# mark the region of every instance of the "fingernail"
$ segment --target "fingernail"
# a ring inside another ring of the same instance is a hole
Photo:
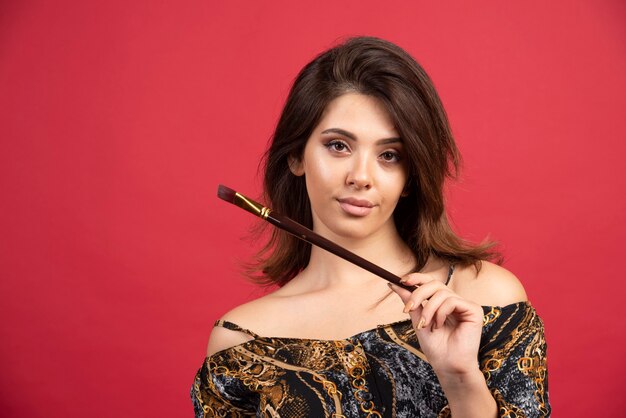
[[[409,301],[405,306],[403,311],[404,313],[408,313],[411,309],[413,307],[414,303],[413,301]]]
[[[421,329],[424,328],[426,320],[422,317],[419,322],[417,326],[417,329]]]
[[[401,284],[403,284],[408,280],[405,278],[401,278],[400,281]]]

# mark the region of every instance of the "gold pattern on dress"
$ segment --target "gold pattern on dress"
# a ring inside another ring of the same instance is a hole
[[[499,324],[499,326],[497,330],[491,337],[488,343],[490,343],[496,340],[506,328],[507,326],[510,322],[517,314],[521,307],[517,306],[516,306],[513,312],[509,314],[506,318],[503,323]],[[501,308],[497,307],[499,308],[495,308],[500,312],[498,315],[499,316],[501,312]],[[523,334],[523,330],[519,332]]]
[[[338,396],[339,400],[343,399],[342,398],[342,393],[338,391],[336,384],[331,381],[327,380],[322,377],[318,375],[313,375],[313,380],[317,382],[322,384],[322,386],[327,392],[331,397]]]
[[[511,359],[514,350],[522,344],[527,344],[524,350],[524,354],[517,361],[517,369],[532,380],[535,386],[534,396],[539,405],[540,416],[547,416],[549,412],[546,406],[545,387],[545,381],[547,373],[544,330],[542,321],[537,315],[534,309],[530,307],[523,314],[523,318],[511,332],[502,346],[485,354],[480,366],[487,382],[489,385],[493,373],[500,369],[504,361]],[[508,404],[500,395],[500,416],[513,418],[524,416],[523,412],[516,407]],[[505,328],[513,316],[512,314],[505,323],[501,325],[497,335]],[[532,340],[527,341],[532,334]]]
[[[544,416],[548,414],[546,406],[545,389],[544,383],[547,375],[547,364],[545,352],[545,341],[542,334],[537,333],[526,347],[524,351],[524,356],[519,359],[517,364],[518,368],[522,373],[530,378],[535,382],[536,388],[534,395],[536,400],[540,405],[540,411]]]
[[[237,357],[237,366],[231,369],[220,365],[213,361],[209,361],[209,369],[215,376],[225,375],[237,379],[252,391],[260,393],[260,410],[265,412],[265,416],[276,416],[274,411],[282,406],[286,398],[287,389],[281,381],[280,377],[283,373],[273,364],[249,361],[250,357]]]
[[[301,372],[296,372],[296,375],[300,381],[312,391],[317,397],[319,401],[324,410],[325,417],[329,416],[329,412],[326,403],[321,394],[319,390],[310,383],[302,376]],[[339,395],[339,399],[341,399],[341,392],[337,391],[335,392]],[[316,375],[312,375],[315,382],[317,378]],[[332,396],[333,395],[329,393]]]
[[[499,418],[525,418],[526,414],[519,408],[506,402],[501,393],[496,389],[490,390],[498,406]]]
[[[396,408],[403,410],[416,399],[404,399],[409,383],[417,394],[421,384],[428,385],[432,382],[429,369],[412,370],[420,381],[416,382],[412,375],[405,379],[397,380],[396,371],[406,372],[402,360],[407,355],[407,366],[422,366],[426,359],[419,349],[419,342],[409,321],[403,326],[380,325],[371,341],[373,350],[371,355],[356,337],[343,340],[316,340],[262,337],[244,330],[255,339],[209,356],[197,374],[192,387],[193,404],[198,417],[229,417],[240,418],[257,416],[267,418],[297,418],[307,416],[334,418],[346,418],[345,407],[360,417],[380,418],[383,411],[392,418],[396,415]],[[483,319],[485,326],[479,357],[479,365],[497,403],[499,417],[522,418],[530,411],[544,417],[550,413],[547,389],[547,375],[543,323],[529,303],[520,303],[508,308],[495,307],[486,309]],[[450,410],[439,387],[433,386],[431,414],[443,418],[450,418]],[[370,379],[374,369],[385,385],[378,390],[388,390],[381,399],[373,397],[373,384],[377,383]],[[238,325],[228,323],[226,327],[239,329]],[[386,350],[379,358],[377,350]],[[500,386],[507,399],[499,391]]]
[[[391,371],[387,365],[383,363],[379,358],[373,357],[372,360],[378,363],[380,369],[384,371],[386,376],[387,376],[392,387],[391,393],[393,394],[392,398],[392,402],[390,410],[391,414],[391,418],[396,418],[397,399],[395,393],[396,395],[397,386],[395,381],[392,376],[393,376]]]
[[[200,379],[197,377],[194,382],[194,387],[196,399],[198,400],[200,405],[202,405],[203,415],[205,418],[210,417],[228,417],[226,416],[237,418],[246,416],[245,412],[223,399],[218,402],[216,398],[210,396],[205,399],[201,396],[203,392],[200,390]],[[209,378],[209,387],[212,393],[218,393],[212,381]]]
[[[483,326],[494,322],[500,315],[501,311],[499,308],[495,307],[491,307],[491,310],[485,314],[484,313],[483,322]]]
[[[428,364],[428,360],[425,355],[418,349],[411,345],[405,342],[395,331],[392,327],[388,326],[383,328],[384,332],[397,344],[401,346],[409,351],[421,359]]]
[[[349,341],[335,341],[335,346],[339,356],[347,367],[348,375],[351,378],[350,383],[354,390],[354,397],[359,403],[360,409],[367,414],[367,417],[377,417],[382,418],[382,416],[376,409],[375,404],[371,401],[372,396],[368,389],[365,376],[368,371],[368,366],[364,350],[358,339],[354,344]]]
[[[320,380],[325,380],[322,374],[319,373],[312,369],[293,365],[276,359],[276,358],[258,354],[248,350],[240,346],[237,346],[232,349],[255,361],[252,363],[261,364],[270,364],[277,369],[306,373],[310,374],[314,378],[316,377]],[[336,390],[335,392],[329,394],[333,400],[336,413],[341,417],[342,411],[341,399],[342,395],[340,391]],[[271,397],[273,403],[277,409],[289,398],[283,394],[283,396],[279,399],[274,396]],[[279,381],[283,384],[282,380],[275,378],[274,381],[270,380],[262,383],[269,385],[276,385]]]

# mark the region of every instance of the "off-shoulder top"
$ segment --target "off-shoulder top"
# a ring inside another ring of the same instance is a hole
[[[260,336],[229,322],[217,320],[216,325],[247,333],[254,339],[208,356],[196,375],[190,392],[196,417],[281,417],[285,418],[318,417],[450,417],[450,410],[436,375],[422,352],[410,319],[376,327],[342,340],[324,340]],[[546,352],[543,323],[529,302],[521,302],[501,307],[483,307],[484,321],[478,359],[479,366],[498,405],[500,417],[548,417],[551,413],[548,395]]]

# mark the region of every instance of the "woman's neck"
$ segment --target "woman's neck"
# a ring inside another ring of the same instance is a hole
[[[313,245],[308,266],[300,273],[296,279],[313,290],[318,290],[355,287],[354,286],[364,287],[369,283],[381,282],[381,278],[353,264]],[[334,241],[350,251],[383,268],[397,275],[402,276],[412,271],[415,267],[415,258],[411,250],[395,231],[390,234],[385,234],[356,240],[344,239]]]

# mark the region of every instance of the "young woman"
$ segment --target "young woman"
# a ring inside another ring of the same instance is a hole
[[[346,261],[276,229],[260,256],[260,281],[281,286],[272,293],[234,309],[217,321],[210,337],[206,360],[197,374],[191,393],[196,416],[331,417],[535,417],[551,415],[547,389],[546,348],[542,322],[526,298],[525,290],[513,274],[487,260],[495,257],[489,245],[470,245],[454,234],[447,222],[443,194],[444,180],[457,172],[459,157],[441,102],[426,72],[402,49],[376,38],[354,38],[318,56],[301,71],[291,90],[265,159],[265,201],[269,206],[349,250],[398,275],[415,291],[389,285],[384,280]]]

